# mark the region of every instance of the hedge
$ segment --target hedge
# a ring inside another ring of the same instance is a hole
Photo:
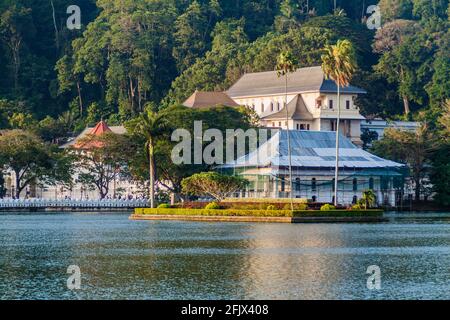
[[[268,203],[273,204],[277,203],[284,204],[291,203],[291,199],[289,198],[227,198],[222,201],[222,203],[232,202],[247,203],[247,202],[254,203]],[[295,204],[305,204],[309,202],[309,200],[305,198],[293,198],[292,201]]]
[[[289,210],[250,210],[228,209],[215,210],[199,209],[171,208],[135,208],[135,214],[140,215],[174,215],[197,216],[244,216],[267,217],[357,217],[364,216],[377,217],[382,216],[383,212],[382,210],[334,210],[328,211],[306,210],[297,210],[293,213]]]

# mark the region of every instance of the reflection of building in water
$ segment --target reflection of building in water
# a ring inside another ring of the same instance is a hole
[[[243,261],[240,278],[246,282],[244,286],[247,296],[253,299],[277,299],[281,297],[289,299],[320,299],[325,297],[329,299],[337,298],[339,293],[333,291],[333,286],[345,280],[347,273],[342,266],[346,264],[347,256],[328,252],[332,250],[348,246],[345,236],[344,229],[337,225],[330,227],[337,230],[330,231],[325,229],[320,224],[292,225],[287,229],[285,225],[255,224],[246,236],[251,237],[251,245],[248,249],[248,254]],[[293,296],[287,296],[288,292]]]
[[[221,166],[217,169],[225,173],[243,176],[251,182],[246,189],[236,193],[234,197],[261,198],[289,198],[292,191],[292,197],[311,199],[315,202],[334,202],[335,150],[335,132],[317,131],[290,131],[293,178],[293,190],[290,191],[288,147],[287,131],[281,130],[256,150],[236,160]],[[397,192],[401,192],[404,184],[404,165],[375,156],[355,146],[348,138],[340,136],[340,154],[338,192],[339,202],[345,205],[356,203],[364,191],[370,189],[376,192],[378,203],[395,206]]]

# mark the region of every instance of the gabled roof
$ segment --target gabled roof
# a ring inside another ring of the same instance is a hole
[[[227,106],[232,107],[236,107],[239,105],[235,101],[230,98],[226,93],[222,92],[211,92],[195,91],[183,104],[184,106],[194,108],[202,108],[213,107],[219,105]]]
[[[287,108],[288,114],[288,119],[299,120],[313,120],[313,116],[308,110],[305,104],[303,99],[300,95],[296,95],[288,104]],[[274,113],[267,116],[261,118],[261,120],[271,120],[286,119],[286,108],[284,107],[279,111]]]
[[[306,168],[334,168],[335,164],[335,132],[327,131],[308,131],[290,130],[292,167],[297,169]],[[234,161],[221,166],[218,168],[270,167],[286,167],[289,165],[288,156],[288,149],[287,130],[278,130],[273,137],[263,144],[256,150]],[[357,147],[347,138],[341,135],[340,138],[340,159],[339,168],[364,169],[398,169],[405,168],[403,164],[398,163],[375,156]]]
[[[88,135],[100,135],[105,132],[112,132],[116,134],[125,134],[126,130],[124,126],[107,126],[106,122],[101,121],[94,127],[87,127],[76,137],[70,141],[61,146],[61,148],[68,148],[68,147],[76,145],[76,143],[84,138]]]
[[[278,77],[276,70],[267,72],[249,73],[242,76],[226,93],[232,98],[270,95],[285,94],[285,81],[284,77]],[[288,75],[288,86],[287,90],[288,94],[295,94],[307,92],[337,93],[337,85],[331,80],[326,80],[322,69],[319,65],[315,67],[302,68]],[[353,94],[364,94],[367,92],[360,88],[351,85],[340,89],[342,93]]]

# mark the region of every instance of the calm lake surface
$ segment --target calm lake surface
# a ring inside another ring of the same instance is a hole
[[[12,214],[0,213],[0,299],[450,299],[450,213],[404,214],[389,214],[391,222],[376,224],[267,224],[245,223],[211,223],[128,221],[128,214],[72,214]],[[67,288],[67,267],[76,264],[81,270],[81,289],[74,292]],[[381,290],[367,290],[367,267],[377,265],[381,270]]]

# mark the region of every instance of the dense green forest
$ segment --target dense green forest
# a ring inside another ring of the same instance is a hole
[[[342,38],[351,39],[357,51],[359,68],[353,82],[369,91],[359,102],[363,114],[380,116],[386,118],[438,118],[450,90],[448,0],[165,0],[0,0],[0,128],[36,128],[44,139],[51,140],[78,131],[104,117],[113,125],[134,118],[148,103],[156,110],[181,102],[195,90],[225,90],[245,72],[273,70],[279,53],[288,48],[296,55],[301,66],[319,65],[323,47]],[[380,4],[383,29],[370,31],[365,22],[370,15],[366,8],[373,4]],[[81,29],[68,30],[66,23],[68,18],[67,7],[74,4],[81,8]]]

